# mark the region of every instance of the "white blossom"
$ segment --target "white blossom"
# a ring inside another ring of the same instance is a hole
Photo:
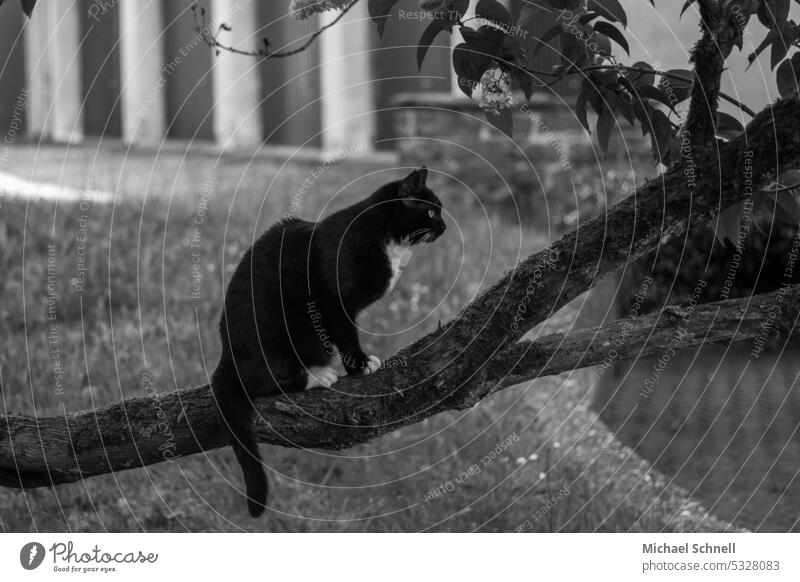
[[[501,110],[513,107],[517,103],[511,94],[510,74],[499,67],[495,66],[485,71],[472,94],[472,98],[479,102],[479,107],[494,114],[499,114]]]

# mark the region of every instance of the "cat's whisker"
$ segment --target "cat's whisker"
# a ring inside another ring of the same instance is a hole
[[[425,234],[430,230],[426,228],[422,228],[411,232],[408,236],[409,242],[414,243],[419,242],[423,242]]]

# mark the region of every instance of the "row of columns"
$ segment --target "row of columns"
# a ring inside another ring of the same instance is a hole
[[[27,22],[25,33],[25,63],[30,92],[26,126],[32,137],[45,137],[56,141],[77,142],[83,138],[83,101],[80,64],[81,18],[88,17],[77,0],[39,2],[34,17]],[[370,59],[374,28],[369,19],[366,2],[359,2],[342,20],[319,37],[317,46],[308,50],[318,50],[321,57],[322,129],[321,140],[323,149],[332,151],[366,143],[368,148],[373,148],[376,130],[375,105]],[[167,136],[167,106],[165,84],[169,82],[170,67],[180,66],[178,62],[165,60],[162,0],[119,0],[116,8],[119,21],[120,61],[120,89],[123,141],[139,144],[159,143]],[[215,142],[226,148],[251,148],[262,144],[261,84],[257,60],[224,52],[211,58],[214,102],[213,123]],[[224,22],[232,26],[224,41],[245,50],[259,46],[259,28],[256,2],[241,0],[211,0],[209,21],[216,24]],[[338,13],[324,13],[320,25],[328,22]]]

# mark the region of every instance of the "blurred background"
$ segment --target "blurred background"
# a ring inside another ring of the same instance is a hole
[[[576,86],[538,87],[529,109],[516,108],[513,142],[491,126],[453,83],[448,35],[441,35],[418,71],[415,45],[428,22],[414,0],[401,0],[380,40],[362,2],[306,50],[292,57],[268,61],[211,50],[194,26],[229,24],[219,41],[249,51],[268,38],[273,51],[297,49],[336,12],[301,20],[288,16],[288,2],[204,1],[205,23],[184,0],[41,1],[29,22],[14,1],[0,7],[0,256],[0,309],[2,412],[51,415],[90,409],[128,397],[151,396],[143,376],[151,376],[159,393],[206,382],[220,352],[216,324],[227,278],[252,240],[287,211],[315,221],[424,163],[431,169],[430,183],[445,205],[449,232],[436,244],[417,250],[398,287],[362,315],[362,339],[370,352],[386,357],[459,312],[461,308],[518,261],[593,217],[657,172],[646,141],[626,124],[615,126],[610,156],[602,156],[570,110]],[[0,490],[0,525],[3,531],[693,531],[742,527],[764,531],[798,530],[799,343],[773,333],[764,351],[754,358],[752,345],[713,346],[674,357],[645,399],[640,395],[660,358],[653,356],[605,369],[589,368],[508,389],[469,411],[441,415],[341,453],[264,448],[273,495],[267,520],[252,521],[243,508],[239,470],[228,449],[46,490]],[[765,226],[749,231],[742,255],[707,228],[661,248],[657,256],[615,275],[531,332],[532,336],[628,316],[641,303],[640,314],[690,300],[703,280],[702,302],[778,289],[797,226],[779,220],[766,202],[754,210]],[[628,1],[631,60],[659,61],[661,68],[687,67],[688,51],[697,32],[693,7],[679,22],[680,6],[663,7]],[[757,110],[777,94],[763,56],[744,74],[752,35],[726,72],[725,90]],[[546,70],[559,62],[558,49],[540,49],[535,67]],[[545,16],[521,41],[532,52],[536,35],[554,24]],[[732,286],[726,280],[734,260],[737,274]],[[518,15],[521,0],[506,3]],[[655,282],[642,291],[645,276]]]

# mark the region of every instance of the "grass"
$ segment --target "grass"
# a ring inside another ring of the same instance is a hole
[[[398,174],[369,161],[340,162],[315,179],[316,162],[300,161],[286,165],[265,155],[254,160],[172,151],[158,155],[107,150],[18,147],[14,153],[14,172],[26,178],[81,187],[86,184],[115,193],[114,203],[42,202],[5,198],[0,209],[0,333],[6,341],[0,354],[3,412],[49,415],[92,408],[125,398],[146,395],[142,374],[148,371],[160,393],[207,382],[219,352],[216,323],[227,277],[251,241],[296,201],[300,217],[315,219],[356,200]],[[0,490],[0,527],[5,531],[612,531],[683,530],[659,504],[619,506],[605,476],[584,469],[587,451],[551,423],[559,414],[569,416],[580,395],[565,397],[589,377],[579,372],[510,389],[465,412],[440,415],[339,454],[268,447],[263,451],[272,485],[271,509],[264,520],[251,520],[245,510],[239,469],[229,449],[50,489]],[[434,176],[433,183],[449,214],[447,236],[415,253],[396,290],[368,310],[360,320],[366,351],[386,356],[453,316],[474,296],[522,258],[548,241],[466,203],[463,186]],[[63,372],[63,391],[57,386],[53,366],[56,352]],[[307,179],[313,183],[298,199],[298,189]],[[576,315],[576,306],[562,315],[567,322]],[[79,272],[80,256],[86,266],[85,277]]]

